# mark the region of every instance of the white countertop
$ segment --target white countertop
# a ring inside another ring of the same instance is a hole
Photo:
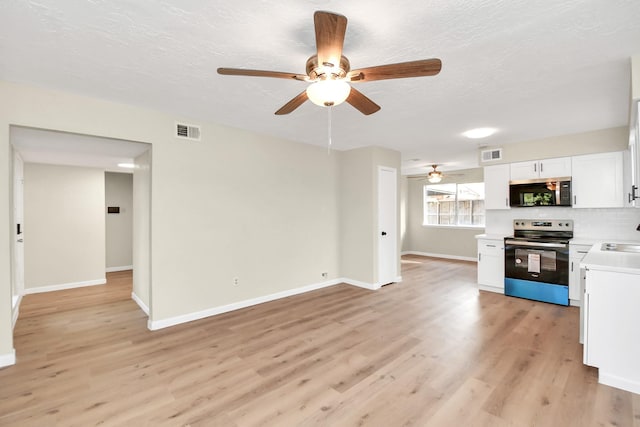
[[[594,244],[582,260],[580,264],[581,268],[585,268],[594,270],[598,270],[636,274],[640,274],[640,253],[623,252],[613,251],[605,251],[601,250],[602,241]],[[630,242],[611,242],[607,241],[606,243],[632,243]]]
[[[498,240],[502,240],[506,237],[511,237],[511,235],[499,234],[480,234],[475,236],[476,239]]]

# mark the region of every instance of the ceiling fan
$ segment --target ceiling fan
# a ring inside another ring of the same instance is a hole
[[[279,78],[295,80],[311,83],[306,89],[274,113],[278,115],[289,114],[301,105],[308,99],[319,106],[334,106],[346,101],[365,115],[369,115],[382,108],[348,83],[357,83],[388,79],[428,76],[433,76],[440,72],[442,64],[438,58],[383,65],[351,70],[349,61],[342,53],[347,23],[346,16],[324,11],[315,11],[314,19],[317,53],[309,58],[306,63],[306,75],[286,72],[228,68],[218,68],[217,73],[224,75],[230,75]]]
[[[419,179],[427,179],[431,183],[438,183],[444,178],[445,174],[442,172],[437,170],[438,164],[434,164],[430,166],[434,169],[433,170],[424,175],[412,175],[408,178]],[[451,174],[447,173],[447,176],[460,176],[460,174]]]

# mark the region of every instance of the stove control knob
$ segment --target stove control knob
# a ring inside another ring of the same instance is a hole
[[[561,227],[564,225],[561,223],[557,224]]]
[[[569,223],[566,223],[565,226],[569,227]]]

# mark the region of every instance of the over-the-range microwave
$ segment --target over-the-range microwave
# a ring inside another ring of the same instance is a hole
[[[562,206],[569,207],[572,205],[571,188],[571,177],[562,177],[564,178],[538,179],[515,181],[510,181],[510,207],[516,207]]]

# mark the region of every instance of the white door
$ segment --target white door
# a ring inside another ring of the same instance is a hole
[[[24,285],[24,236],[23,232],[24,226],[24,215],[23,198],[24,186],[23,161],[19,154],[15,153],[14,158],[14,192],[13,196],[14,216],[14,221],[12,233],[14,248],[14,263],[13,268],[12,302],[14,307],[19,297],[23,293]]]
[[[397,243],[398,239],[397,232],[397,173],[396,169],[383,167],[378,167],[378,284],[383,285],[396,281],[398,276],[397,272],[398,258]]]

